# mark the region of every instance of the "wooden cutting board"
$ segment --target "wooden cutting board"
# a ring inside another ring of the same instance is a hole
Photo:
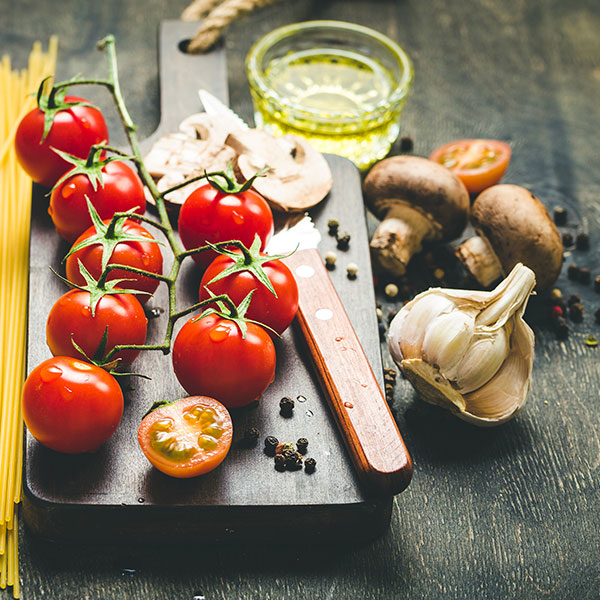
[[[124,384],[126,403],[123,420],[116,434],[95,454],[76,456],[60,455],[41,446],[27,433],[25,444],[23,515],[30,530],[46,538],[60,540],[174,540],[305,539],[318,540],[374,538],[388,528],[393,497],[369,498],[360,488],[298,330],[292,326],[276,344],[278,362],[275,381],[256,405],[234,412],[234,444],[226,461],[217,470],[194,480],[174,480],[151,467],[138,447],[136,433],[140,420],[154,401],[186,396],[172,372],[170,356],[146,352],[135,361],[135,370],[152,376],[152,381],[134,378]],[[337,268],[329,272],[382,387],[382,369],[364,209],[358,170],[346,158],[327,155],[335,179],[331,195],[310,213],[322,235],[321,254],[334,249],[338,255]],[[187,56],[179,47],[194,31],[197,24],[165,21],[160,30],[161,123],[156,133],[143,143],[146,152],[156,137],[176,130],[180,121],[201,108],[196,90],[206,88],[227,103],[227,76],[224,51],[221,47],[204,56]],[[52,304],[68,289],[47,268],[58,268],[68,246],[55,234],[42,190],[36,189],[32,219],[28,351],[28,371],[51,355],[45,343],[45,323]],[[263,439],[270,434],[285,442],[308,437],[310,455],[318,461],[316,473],[275,471],[273,460],[263,453]],[[195,302],[200,276],[191,260],[184,268],[178,282],[180,307]],[[327,220],[337,218],[341,229],[352,234],[348,251],[336,250],[335,239],[327,234]],[[237,444],[245,429],[256,426],[261,434],[256,448],[244,448]],[[297,399],[293,418],[280,416],[278,404],[283,395]],[[163,339],[164,316],[149,320],[149,338],[153,341]],[[147,311],[168,307],[164,288],[147,304]],[[347,279],[345,266],[352,261],[359,267],[357,280]]]

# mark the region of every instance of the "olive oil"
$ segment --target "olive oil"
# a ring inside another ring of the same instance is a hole
[[[277,135],[292,133],[307,138],[319,151],[346,156],[362,169],[386,155],[399,132],[398,120],[405,101],[406,94],[397,94],[396,77],[378,61],[350,50],[322,48],[312,48],[307,50],[292,51],[269,62],[264,71],[264,81],[273,93],[262,94],[252,87],[256,124]],[[391,96],[395,96],[394,104],[390,105]]]

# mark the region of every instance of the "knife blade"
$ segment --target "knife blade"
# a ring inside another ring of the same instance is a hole
[[[360,480],[369,492],[390,495],[397,494],[406,488],[412,476],[412,462],[388,405],[340,298],[330,278],[317,249],[321,236],[308,214],[293,223],[288,223],[275,234],[267,246],[267,251],[272,254],[294,252],[283,260],[295,276],[299,291],[299,307],[296,320],[305,340],[319,379]],[[208,114],[217,114],[232,120],[231,114],[241,121],[240,117],[203,89],[200,97]]]

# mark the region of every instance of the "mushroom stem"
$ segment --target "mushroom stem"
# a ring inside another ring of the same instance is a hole
[[[438,238],[441,234],[441,227],[426,214],[406,204],[397,204],[391,207],[375,232],[370,244],[373,256],[383,269],[394,275],[400,276],[406,272],[406,268],[413,255],[421,250],[423,240]]]
[[[483,236],[475,236],[468,239],[455,249],[456,255],[468,270],[483,287],[487,287],[503,276],[503,270],[499,259],[488,241]]]

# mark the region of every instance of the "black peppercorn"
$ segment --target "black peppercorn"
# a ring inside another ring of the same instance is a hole
[[[285,462],[285,466],[287,470],[298,470],[302,468],[303,461],[302,457],[299,453],[295,452],[291,452],[288,454],[284,452]]]
[[[395,369],[391,368],[385,368],[384,371],[384,381],[388,382],[395,382],[397,377],[397,372]]]
[[[568,331],[569,329],[567,321],[564,317],[559,317],[555,320],[554,327],[557,338],[561,339],[565,339],[568,335]]]
[[[411,136],[403,136],[400,140],[400,152],[403,153],[408,153],[412,152],[414,146],[414,142]]]
[[[599,275],[595,277],[594,282],[594,291],[598,293],[600,293],[600,275]]]
[[[351,237],[349,233],[345,232],[336,235],[337,244],[337,248],[340,250],[347,250],[349,247],[349,245]]]
[[[286,468],[286,461],[282,454],[276,454],[274,458],[274,462],[275,468],[278,471],[284,471]]]
[[[569,305],[567,306],[571,306],[572,304],[581,303],[581,297],[577,294],[573,294],[569,296],[567,304]]]
[[[574,242],[573,235],[569,232],[564,232],[562,235],[562,242],[564,247],[568,247],[572,246]]]
[[[313,458],[307,458],[304,462],[305,469],[306,473],[312,473],[315,471],[316,467],[316,460]]]
[[[579,267],[575,263],[571,263],[568,267],[567,271],[567,275],[570,280],[574,280],[578,279],[579,273]]]
[[[332,236],[336,236],[339,226],[339,221],[336,219],[330,219],[327,224],[328,228],[328,234]]]
[[[394,318],[397,315],[398,311],[396,310],[390,310],[387,314],[387,318],[389,324]]]
[[[589,268],[583,267],[579,269],[579,272],[578,281],[583,284],[588,285],[591,281],[591,272]]]
[[[574,303],[569,306],[569,318],[574,322],[579,323],[583,321],[584,308],[583,304],[579,303]]]
[[[154,319],[159,317],[164,313],[164,309],[163,308],[155,307],[155,308],[148,309],[146,313],[148,318],[150,319]]]
[[[296,447],[298,452],[302,454],[304,454],[307,452],[308,442],[309,444],[308,439],[304,438],[299,438],[296,443]]]
[[[243,435],[240,441],[241,446],[250,448],[256,445],[260,434],[259,430],[256,428],[251,428],[244,431]]]
[[[280,405],[280,414],[283,416],[290,417],[292,416],[295,403],[293,399],[289,397],[285,397],[280,400],[279,407]]]
[[[264,450],[266,454],[270,456],[274,456],[279,442],[273,435],[266,437],[264,442],[265,446]]]
[[[579,232],[576,237],[576,249],[584,251],[589,249],[590,245],[589,240],[589,236],[584,232]]]
[[[567,222],[567,210],[560,206],[555,208],[553,213],[554,221],[556,225],[565,225]]]
[[[599,309],[595,311],[594,316],[595,322],[600,324],[600,309]]]

